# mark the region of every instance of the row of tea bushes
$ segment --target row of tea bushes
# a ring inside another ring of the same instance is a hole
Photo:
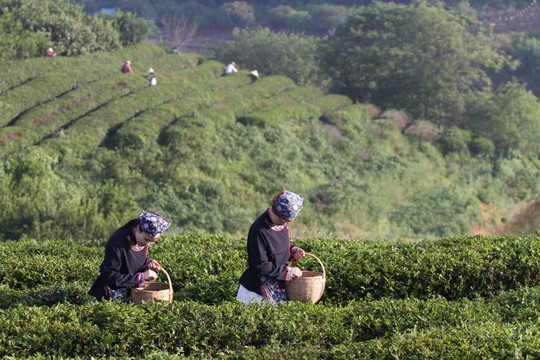
[[[301,119],[315,118],[316,120],[321,114],[319,109],[312,105],[308,104],[290,104],[292,105],[281,106],[277,106],[271,109],[253,112],[238,118],[238,122],[247,126],[257,126],[263,128],[265,128],[272,125],[285,124],[289,122],[297,122]]]
[[[72,119],[62,133],[55,136],[44,143],[54,152],[64,148],[87,150],[77,156],[83,156],[104,142],[111,129],[117,130],[125,122],[131,123],[132,119],[144,115],[146,111],[158,108],[161,104],[169,103],[175,98],[186,96],[195,91],[203,84],[217,77],[221,73],[223,65],[215,62],[210,62],[196,66],[186,69],[168,73],[169,77],[155,87],[149,87],[145,78],[132,76],[120,77],[119,81],[133,82],[139,85],[132,91],[95,107],[92,111],[84,116]],[[98,92],[93,92],[94,96],[100,96]],[[150,129],[147,129],[140,134],[142,135]],[[86,131],[89,129],[95,129],[95,131]],[[65,146],[68,142],[71,146]],[[110,146],[115,146],[111,142]]]
[[[64,130],[80,118],[89,116],[95,110],[146,85],[146,81],[133,77],[127,78],[121,74],[97,81],[75,89],[56,99],[29,110],[18,117],[15,126],[6,126],[1,129],[2,134],[1,138],[5,147],[10,142],[16,142],[13,146],[23,148],[29,145],[33,145],[47,137],[56,134],[60,129]],[[13,138],[14,132],[22,132],[21,137]],[[10,151],[4,147],[3,152]]]
[[[4,126],[11,123],[21,114],[28,110],[45,102],[50,101],[74,89],[104,78],[120,74],[121,63],[115,62],[104,65],[99,62],[87,61],[94,60],[96,56],[111,57],[104,54],[93,55],[91,59],[82,58],[54,59],[41,59],[41,62],[58,61],[56,66],[51,71],[42,73],[26,80],[18,86],[11,88],[0,94],[1,111],[0,116],[0,125]],[[170,69],[182,69],[186,67],[197,65],[199,61],[196,56],[186,56],[181,62],[179,58],[171,58],[160,50],[155,54],[167,59]],[[14,63],[14,73],[21,66]],[[150,47],[145,50],[151,52],[155,50]],[[139,76],[143,77],[145,73],[141,71]],[[129,74],[125,76],[135,76],[135,74]]]
[[[269,98],[275,95],[296,87],[296,85],[293,80],[284,76],[276,75],[264,77],[257,81],[253,83],[253,88],[257,93],[257,97],[264,98]],[[244,77],[246,74],[239,72],[231,76],[236,77]]]
[[[329,304],[344,304],[356,300],[388,298],[399,299],[407,298],[428,299],[434,296],[441,296],[450,300],[490,296],[502,290],[518,289],[524,287],[534,287],[540,285],[540,236],[518,237],[507,236],[487,238],[482,237],[447,239],[417,243],[397,242],[346,241],[317,239],[297,240],[296,244],[319,257],[325,266],[327,277],[327,286],[322,301]],[[198,235],[165,238],[151,247],[149,256],[159,261],[171,276],[177,300],[194,301],[211,304],[235,300],[238,279],[246,267],[245,240],[240,239]],[[104,250],[101,246],[91,242],[55,241],[21,241],[16,243],[5,242],[0,245],[0,249],[5,256],[0,269],[0,285],[6,289],[16,290],[45,289],[77,283],[90,284],[98,274]],[[299,267],[305,270],[321,271],[319,263],[309,257],[299,262]]]
[[[366,105],[362,104],[354,104],[349,106],[340,108],[336,110],[325,113],[325,115],[320,119],[325,122],[336,126],[340,128],[344,133],[348,134],[347,128],[348,126],[355,127],[359,126],[362,127],[371,120],[375,118],[371,115],[377,115],[377,113],[374,114],[370,113],[369,109]],[[351,133],[357,133],[357,128]]]
[[[441,296],[450,299],[470,298],[487,296],[501,290],[538,286],[540,282],[540,236],[520,237],[507,236],[499,238],[467,237],[416,243],[400,242],[396,243],[361,241],[326,241],[321,239],[299,240],[295,243],[319,257],[325,266],[328,280],[323,300],[333,304],[346,303],[353,300],[414,297],[420,299]],[[186,292],[185,299],[207,302],[214,302],[223,299],[234,300],[237,279],[244,269],[245,260],[242,241],[235,241],[235,247],[219,244],[185,252],[177,259],[173,251],[165,251],[162,256],[170,271],[171,276],[179,286],[179,296]],[[320,264],[311,258],[306,258],[298,265],[303,269],[321,271]],[[183,246],[197,246],[189,241]]]
[[[247,78],[242,81],[231,81],[226,78],[219,78],[224,66],[216,62],[209,62],[194,68],[184,83],[178,82],[171,84],[169,89],[163,90],[168,92],[169,98],[159,103],[150,111],[143,112],[121,124],[110,141],[112,145],[126,151],[133,152],[133,151],[142,152],[157,146],[157,142],[162,130],[167,127],[180,117],[196,112],[199,108],[208,106],[212,99],[215,84],[219,84],[218,89],[226,83],[230,86],[229,91],[237,86],[243,86],[249,83]],[[156,98],[164,98],[163,94],[151,94]],[[195,75],[205,74],[208,76],[202,76],[195,81]],[[154,91],[151,87],[148,91]]]
[[[62,72],[61,76],[57,73],[48,73],[40,76],[4,94],[0,94],[0,104],[6,109],[3,113],[5,125],[0,130],[0,142],[3,153],[10,153],[49,136],[53,135],[62,127],[62,133],[78,119],[86,116],[97,109],[120,97],[124,97],[142,88],[146,88],[147,82],[143,74],[122,74],[117,66],[108,70],[99,63],[87,68],[78,67],[72,64]],[[161,58],[166,59],[171,78],[182,78],[182,75],[175,76],[184,69],[197,66],[199,61],[195,56],[186,54],[178,57],[172,57],[162,54]],[[222,71],[224,65],[214,62],[213,71],[214,76],[218,76]],[[199,72],[207,67],[202,66]],[[195,81],[196,77],[190,76]],[[79,62],[84,60],[77,58]],[[110,120],[112,118],[104,114]]]
[[[258,108],[277,96],[292,90],[297,89],[296,85],[290,79],[280,76],[268,76],[248,86],[240,88],[233,92],[223,91],[215,94],[212,98],[212,106],[215,108],[230,108],[238,115]]]
[[[442,296],[449,299],[470,298],[488,296],[496,291],[531,286],[540,285],[540,235],[521,237],[508,236],[498,237],[466,237],[442,239],[417,243],[398,242],[393,244],[385,242],[360,242],[356,243],[335,242],[311,244],[306,243],[305,247],[315,253],[324,253],[328,275],[332,280],[328,285],[327,293],[332,302],[348,301],[354,299],[390,297],[397,298],[413,297],[424,299],[433,296]]]
[[[205,96],[209,98],[209,102],[208,107],[189,113],[178,119],[178,123],[186,123],[185,118],[194,120],[196,123],[219,130],[234,123],[237,117],[244,113],[268,106],[267,104],[275,101],[274,99],[285,93],[291,93],[301,88],[295,86],[293,82],[287,78],[279,76],[270,76],[247,86],[238,87],[233,93],[229,89],[223,88],[222,90],[204,94],[201,97]]]
[[[220,86],[215,93],[211,83],[201,85],[202,90],[196,90],[186,99],[179,99],[173,102],[169,102],[157,108],[155,112],[151,114],[147,111],[125,123],[116,133],[113,142],[120,148],[140,151],[144,151],[156,145],[162,130],[179,118],[184,116],[193,117],[204,103],[217,107],[235,107],[235,103],[238,98],[245,99],[256,99],[264,95],[268,96],[289,88],[294,85],[290,79],[282,77],[268,77],[252,84],[248,84],[249,79],[246,75],[243,81],[235,81],[235,85],[241,86],[233,92],[230,88],[222,91]],[[222,84],[230,81],[215,81]],[[243,91],[244,87],[249,89]]]
[[[86,73],[77,68],[72,68],[56,72],[40,75],[24,84],[7,92],[0,94],[0,103],[2,107],[0,115],[0,125],[5,126],[14,123],[20,115],[34,107],[60,96],[78,87],[100,79],[103,75],[92,72]]]
[[[32,356],[77,357],[121,357],[150,358],[157,354],[169,358],[174,355],[195,358],[227,357],[232,358],[313,358],[418,358],[534,358],[540,345],[538,324],[540,292],[537,287],[506,292],[484,299],[450,301],[439,297],[423,300],[411,298],[402,300],[385,298],[380,300],[352,302],[340,307],[321,303],[315,305],[295,302],[277,307],[253,305],[246,308],[244,304],[234,301],[211,306],[191,301],[177,301],[167,306],[159,304],[144,304],[140,306],[118,303],[59,304],[48,306],[15,306],[2,310],[0,325],[3,330],[0,336],[0,355],[24,358]],[[51,297],[62,297],[62,294],[49,293]]]
[[[296,122],[295,113],[289,110],[293,108],[302,109],[296,114],[298,118],[318,117],[319,113],[316,107],[302,104],[316,103],[323,98],[323,92],[319,88],[309,87],[289,87],[289,81],[284,81],[282,91],[267,98],[260,95],[260,89],[266,89],[266,82],[285,79],[280,77],[267,77],[250,86],[239,88],[232,94],[228,92],[215,93],[212,97],[213,103],[211,107],[192,112],[179,119],[161,133],[160,144],[169,146],[177,151],[184,152],[189,149],[193,150],[211,140],[203,138],[212,136],[211,128],[219,132],[226,127],[236,122],[244,123],[243,119],[250,116],[249,114],[258,113],[268,108],[279,109],[280,116],[288,119],[287,123]],[[182,145],[187,141],[192,144],[187,149],[182,149]],[[201,127],[205,127],[204,134],[201,134]],[[312,113],[304,110],[311,107]],[[199,133],[194,136],[194,132]],[[255,85],[264,84],[261,86]]]
[[[285,88],[285,90],[274,95],[268,98],[260,97],[259,91],[262,87],[251,86],[237,89],[233,95],[226,92],[216,93],[212,98],[213,106],[202,109],[187,115],[181,118],[169,129],[163,138],[169,139],[165,144],[176,141],[173,137],[167,135],[170,131],[174,131],[175,127],[184,127],[191,123],[196,126],[205,126],[205,128],[214,128],[218,131],[237,121],[241,122],[246,113],[256,112],[271,107],[280,106],[287,114],[287,108],[283,105],[291,99],[296,99],[301,103],[310,99],[316,98],[316,94],[306,98],[302,96],[306,95],[306,89],[302,87]],[[290,120],[293,121],[293,113],[288,113]],[[318,91],[313,91],[320,97],[322,93]],[[273,77],[269,77],[265,80],[273,79]],[[258,83],[259,84],[265,81],[264,80]]]
[[[132,60],[132,69],[136,72],[145,72],[148,67],[154,64],[161,67],[167,54],[161,47],[154,43],[146,42],[127,47],[121,48],[110,52],[94,53],[77,57],[36,58],[31,58],[20,61],[9,61],[5,62],[0,70],[0,94],[16,87],[24,85],[36,77],[50,73],[61,73],[67,69],[76,68],[91,70],[96,74],[103,76],[108,76],[118,73],[126,60]],[[180,64],[190,64],[190,66],[195,66],[199,60],[197,56],[189,54],[180,54],[176,58]],[[171,62],[167,60],[165,65]]]
[[[285,104],[280,101],[284,99],[281,97],[266,106],[259,107],[255,110],[239,117],[238,121],[243,124],[265,128],[272,125],[295,123],[301,122],[302,120],[311,119],[318,120],[321,116],[327,112],[351,105],[352,103],[348,97],[334,94],[324,95],[314,88],[306,87],[291,96]]]

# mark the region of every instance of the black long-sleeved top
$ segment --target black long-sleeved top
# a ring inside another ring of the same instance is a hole
[[[285,265],[292,258],[293,252],[291,247],[288,226],[276,227],[271,221],[267,210],[253,223],[249,231],[247,240],[248,262],[248,267],[240,278],[240,284],[244,286],[247,290],[255,292],[263,296],[269,297],[268,286],[268,281],[276,282],[279,289],[285,291],[285,280],[291,280],[292,276],[292,272],[290,268]]]
[[[99,300],[111,298],[111,290],[116,290],[122,288],[130,288],[143,287],[145,279],[143,273],[139,271],[151,260],[147,258],[148,252],[148,246],[141,246],[136,243],[135,236],[132,226],[119,231],[111,238],[106,247],[104,259],[100,267],[101,273],[92,286],[88,293]]]

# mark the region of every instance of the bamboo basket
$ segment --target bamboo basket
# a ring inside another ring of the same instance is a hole
[[[171,303],[173,302],[173,292],[172,283],[169,275],[162,267],[161,270],[167,275],[168,284],[159,282],[147,282],[145,287],[136,288],[132,289],[132,300],[134,304],[140,304],[144,301],[145,302],[154,302],[155,300],[164,301]]]
[[[302,277],[294,279],[290,281],[286,281],[286,289],[287,295],[290,301],[299,301],[305,303],[310,301],[314,304],[319,301],[323,294],[325,289],[326,279],[325,269],[323,263],[315,255],[308,253],[305,254],[315,258],[320,264],[322,268],[322,272],[312,271],[302,271]]]

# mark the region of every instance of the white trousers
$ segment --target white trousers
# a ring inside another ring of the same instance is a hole
[[[247,290],[244,286],[240,285],[237,295],[237,300],[238,300],[248,305],[251,303],[266,303],[268,302],[266,297],[258,294],[258,293]]]

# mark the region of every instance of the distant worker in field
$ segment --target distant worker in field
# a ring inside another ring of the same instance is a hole
[[[146,78],[149,80],[149,84],[152,86],[156,85],[157,84],[157,80],[154,69],[153,68],[149,68],[147,71],[148,74]]]
[[[288,226],[295,218],[303,206],[303,196],[284,190],[273,198],[272,204],[267,209],[252,225],[249,231],[247,242],[248,266],[239,280],[240,284],[236,299],[247,304],[254,302],[279,304],[288,301],[285,286],[285,282],[302,276],[302,272],[299,268],[286,266],[287,261],[295,262],[306,256],[305,251],[299,247],[291,246]]]
[[[112,233],[105,245],[105,256],[100,268],[100,274],[91,287],[87,294],[94,296],[98,301],[111,300],[126,302],[131,302],[131,288],[144,287],[147,280],[152,280],[157,278],[156,272],[162,268],[157,261],[147,257],[149,245],[155,242],[170,225],[170,222],[164,219],[156,212],[152,213],[142,211],[138,217],[129,221],[124,225]]]
[[[53,49],[54,48],[50,47],[46,50],[45,57],[55,57],[56,55],[56,54]]]
[[[173,47],[170,52],[170,54],[180,54],[180,53],[177,47]]]
[[[232,62],[228,64],[225,70],[225,74],[229,74],[233,72],[237,72],[238,71],[236,67],[236,64],[233,60]]]
[[[251,71],[249,75],[252,81],[253,82],[259,79],[259,75],[257,70],[252,70],[254,71]]]
[[[126,60],[126,61],[122,67],[122,73],[133,73],[132,69],[131,68],[131,62],[130,60]]]

